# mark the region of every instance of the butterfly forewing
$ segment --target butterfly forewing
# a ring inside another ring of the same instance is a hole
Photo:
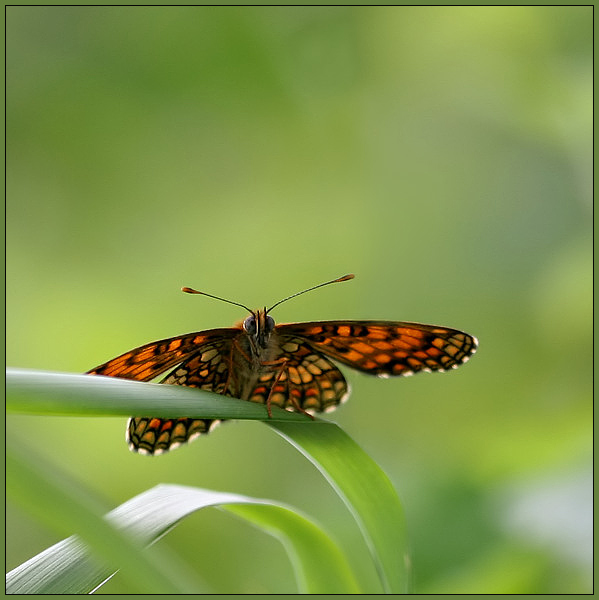
[[[240,333],[240,329],[232,328],[225,328],[192,333],[186,335],[169,338],[150,343],[134,349],[115,358],[87,372],[87,374],[102,375],[142,381],[150,381],[196,352],[206,343],[232,339]]]
[[[461,331],[438,326],[407,322],[373,321],[325,321],[318,322],[283,324],[276,327],[277,332],[283,337],[292,336],[305,339],[315,350],[360,371],[380,376],[405,376],[421,371],[443,371],[454,368],[466,361],[476,348],[477,342],[475,338]]]
[[[160,383],[194,387],[225,395],[235,395],[236,391],[231,387],[235,381],[231,378],[231,368],[232,338],[220,338],[203,343],[180,364],[171,371]],[[240,333],[237,329],[236,336]]]
[[[233,395],[227,387],[230,371],[227,359],[231,351],[232,340],[242,332],[237,328],[223,328],[166,339],[145,345],[130,351],[88,372],[88,374],[104,375],[142,381],[150,381],[174,366],[178,365],[160,382],[163,383],[195,387],[227,395]],[[185,442],[191,441],[201,434],[209,431],[219,422],[218,420],[185,418],[167,419],[152,417],[130,417],[127,427],[126,439],[132,450],[147,454],[158,454],[175,448]]]

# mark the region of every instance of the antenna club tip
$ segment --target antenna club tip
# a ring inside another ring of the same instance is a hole
[[[355,275],[353,274],[348,274],[342,277],[337,280],[339,282],[341,282],[353,279],[355,278]]]
[[[189,287],[183,287],[182,286],[181,291],[185,293],[188,293],[192,294],[197,293],[196,290],[193,289]]]

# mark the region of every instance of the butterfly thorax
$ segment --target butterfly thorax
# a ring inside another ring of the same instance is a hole
[[[249,399],[253,391],[258,383],[272,381],[280,369],[280,364],[278,360],[278,346],[274,319],[268,315],[266,309],[255,311],[243,321],[242,328],[244,335],[240,335],[233,344],[232,353],[232,362],[234,377],[235,396],[244,399]]]

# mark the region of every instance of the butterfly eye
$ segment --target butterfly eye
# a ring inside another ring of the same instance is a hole
[[[251,315],[245,319],[243,323],[244,330],[249,334],[252,335],[256,333],[256,321],[254,315]]]
[[[275,326],[275,322],[273,318],[271,316],[267,315],[266,318],[266,324],[265,322],[267,332],[269,332],[273,330]]]

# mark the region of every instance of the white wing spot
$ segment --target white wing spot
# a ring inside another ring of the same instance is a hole
[[[208,429],[208,433],[211,432],[217,427],[221,424],[221,420],[217,420],[219,419],[213,421],[210,425]],[[200,431],[197,433],[190,437],[190,441],[201,435]]]
[[[340,404],[342,404],[346,402],[350,396],[351,394],[351,387],[349,383],[347,383],[347,389],[345,393],[341,396],[340,400]]]

